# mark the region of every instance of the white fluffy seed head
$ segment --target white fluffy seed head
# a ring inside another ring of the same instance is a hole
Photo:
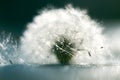
[[[21,39],[21,49],[24,55],[25,60],[30,63],[49,64],[54,63],[58,63],[58,61],[56,57],[52,52],[51,54],[51,48],[54,44],[56,39],[59,39],[61,35],[63,35],[69,37],[72,42],[75,43],[75,48],[76,52],[71,61],[71,64],[102,64],[106,62],[106,58],[109,54],[108,46],[107,45],[105,41],[106,40],[103,34],[102,35],[103,28],[96,22],[92,20],[91,19],[86,13],[86,11],[69,7],[64,8],[66,9],[58,9],[46,10],[42,12],[34,18],[33,22],[28,24],[27,26],[27,30],[24,33],[22,38]],[[89,51],[91,55],[91,58],[88,54]]]

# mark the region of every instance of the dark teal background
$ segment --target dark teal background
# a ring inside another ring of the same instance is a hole
[[[88,14],[94,19],[102,21],[116,21],[120,20],[120,0],[0,0],[0,31],[4,30],[5,31],[11,32],[16,35],[21,35],[24,30],[27,23],[32,21],[33,17],[37,14],[38,11],[48,6],[49,5],[51,5],[57,8],[62,7],[66,6],[65,5],[70,3],[73,4],[74,7],[79,7],[83,9],[87,9],[88,10]]]

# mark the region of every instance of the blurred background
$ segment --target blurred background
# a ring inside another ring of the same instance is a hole
[[[54,6],[56,8],[61,8],[68,4],[72,4],[73,6],[78,8],[78,7],[82,9],[87,9],[88,13],[88,15],[93,19],[102,22],[104,24],[108,24],[108,22],[110,26],[113,23],[119,23],[120,19],[120,0],[0,0],[0,31],[12,32],[16,37],[17,37],[21,36],[23,31],[25,30],[27,23],[31,22],[32,21],[34,16],[38,14],[38,10],[39,11],[49,6]],[[106,26],[109,27],[108,25]]]

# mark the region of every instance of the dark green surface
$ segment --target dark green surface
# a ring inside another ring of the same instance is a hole
[[[69,65],[65,66],[59,65],[54,65],[48,66],[50,65],[45,65],[45,66],[37,64],[40,66],[38,66],[33,64],[33,65],[29,66],[31,65],[11,65],[0,67],[0,80],[120,80],[120,75],[119,77],[120,71],[120,66],[106,66],[102,65],[98,66],[84,66],[72,65],[74,66]]]

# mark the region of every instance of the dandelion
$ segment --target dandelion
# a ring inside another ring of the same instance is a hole
[[[108,47],[106,41],[106,39],[102,33],[103,29],[100,25],[89,17],[84,10],[76,9],[70,6],[69,6],[64,9],[57,9],[47,10],[47,9],[42,11],[39,15],[34,18],[33,22],[28,24],[27,29],[21,38],[21,50],[24,55],[24,59],[29,63],[49,64],[61,63],[62,64],[79,64],[86,63],[90,64],[105,63],[106,59],[106,55],[109,55],[109,52]]]

